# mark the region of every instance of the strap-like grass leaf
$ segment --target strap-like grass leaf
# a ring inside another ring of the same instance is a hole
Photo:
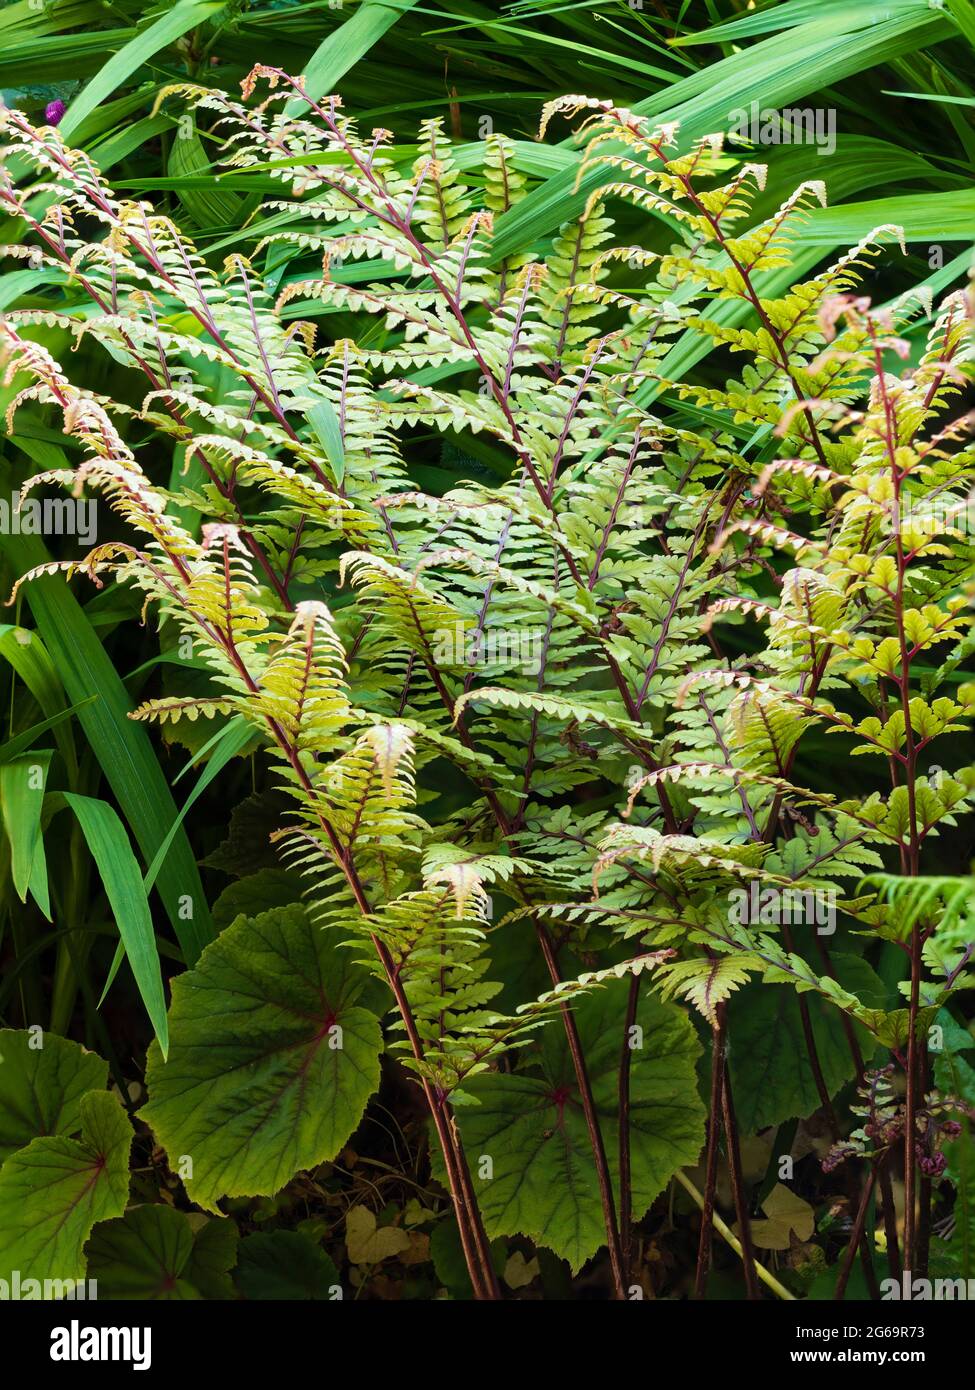
[[[202,752],[216,745],[216,751],[212,754],[155,856],[145,876],[144,884],[147,894],[153,886],[174,840],[187,814],[195,802],[227,764],[253,740],[253,728],[239,715],[210,741]]]
[[[114,53],[71,104],[61,122],[61,131],[68,140],[83,120],[103,101],[119,88],[128,78],[157,53],[224,8],[223,0],[182,0],[166,10],[160,18]]]
[[[51,753],[43,750],[23,759],[3,763],[0,767],[0,808],[11,853],[11,874],[15,890],[21,902],[26,902],[29,887],[39,905],[50,921],[50,908],[41,824],[46,779]]]
[[[10,665],[27,687],[46,717],[52,717],[64,709],[66,702],[62,683],[52,660],[38,634],[30,629],[5,624],[0,626],[0,654]],[[69,781],[73,781],[77,774],[77,762],[72,728],[68,721],[51,726],[68,773]]]
[[[343,438],[341,428],[334,406],[328,401],[321,401],[309,410],[307,416],[308,422],[327,456],[332,467],[334,480],[339,487],[343,483],[345,467]]]
[[[145,728],[127,718],[133,706],[111,660],[62,578],[47,575],[32,582],[24,592],[41,636],[59,672],[69,698],[80,702],[96,694],[99,698],[77,710],[80,725],[147,863],[151,861],[178,814],[170,789],[160,769]],[[195,860],[184,832],[180,829],[158,874],[157,887],[188,964],[192,964],[212,934],[212,924]],[[2,535],[0,545],[18,574],[51,558],[37,536]],[[48,467],[53,454],[45,452],[38,460]],[[33,451],[40,441],[26,441]]]
[[[898,7],[881,6],[872,25],[866,26],[862,12],[869,7],[840,6],[832,17],[824,16],[824,6],[817,6],[817,17],[741,50],[663,89],[634,106],[637,113],[680,122],[682,144],[728,127],[729,113],[756,101],[767,108],[781,108],[842,79],[951,36],[955,28],[943,12],[933,9],[923,0]],[[591,168],[578,178],[578,153],[572,167],[544,182],[499,219],[491,253],[496,261],[528,248],[580,211],[592,190],[618,176],[607,165]]]
[[[857,24],[872,24],[883,18],[888,18],[894,8],[903,11],[920,8],[927,0],[895,0],[893,5],[886,0],[881,5],[866,0],[785,0],[787,2],[765,7],[754,13],[706,26],[672,40],[675,46],[720,43],[761,34],[785,30],[826,18],[838,27],[848,28]]]
[[[401,15],[413,7],[417,0],[362,0],[352,16],[325,38],[305,65],[305,88],[313,99],[332,93],[341,79],[397,21]]]
[[[943,192],[927,192],[921,198],[914,194],[815,209],[803,229],[803,240],[807,245],[832,248],[841,244],[853,243],[879,225],[889,223],[902,227],[906,241],[936,239],[946,241],[971,241],[975,207],[975,194],[968,188]]]
[[[238,225],[242,216],[243,200],[216,180],[209,158],[195,129],[181,130],[173,141],[167,168],[177,189],[179,200],[198,227]],[[200,180],[193,175],[203,175]]]
[[[21,270],[10,272],[0,278],[0,313],[23,295],[27,294],[41,285],[60,282],[64,279],[63,272],[56,268],[44,267],[37,270]]]
[[[217,747],[172,825],[144,877],[143,884],[147,896],[154,884],[171,846],[193,804],[231,759],[242,751],[253,736],[253,732],[242,717],[238,717],[211,739],[179,774],[177,780],[213,747]],[[120,940],[104,984],[99,1002],[100,1007],[112,985],[125,954],[125,941]]]
[[[124,826],[114,809],[103,801],[67,792],[64,798],[76,815],[100,873],[136,983],[164,1055],[168,1049],[168,1027],[159,958],[147,896],[140,869]]]
[[[0,765],[9,763],[21,757],[33,744],[41,734],[55,727],[94,701],[96,697],[90,696],[27,729],[7,740],[0,747]]]

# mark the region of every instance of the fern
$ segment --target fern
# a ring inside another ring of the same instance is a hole
[[[897,234],[887,227],[779,298],[762,298],[756,276],[783,267],[821,184],[804,184],[770,218],[751,226],[764,170],[726,157],[716,136],[680,150],[677,129],[584,97],[551,103],[542,120],[582,113],[583,164],[606,175],[597,198],[530,257],[497,257],[493,224],[529,187],[508,139],[491,137],[477,169],[459,163],[438,120],[426,121],[408,160],[382,129],[362,136],[335,96],[313,101],[297,78],[261,65],[244,84],[244,102],[189,85],[168,93],[219,119],[228,169],[271,168],[281,187],[263,244],[217,271],[171,221],[116,196],[90,161],[14,111],[1,113],[7,146],[0,198],[75,285],[64,303],[8,313],[0,331],[14,430],[22,412],[56,418],[81,459],[33,481],[97,490],[118,515],[122,533],[67,568],[133,586],[207,669],[213,694],[145,700],[134,717],[158,721],[243,718],[262,743],[289,808],[275,838],[286,862],[304,877],[316,921],[364,961],[389,991],[394,1045],[418,1079],[435,1128],[475,1291],[490,1298],[497,1287],[465,1151],[465,1117],[511,1067],[531,1080],[564,1032],[570,1081],[592,1145],[592,1183],[618,1296],[625,1284],[634,1183],[614,1191],[578,1017],[625,979],[630,1028],[649,988],[670,1020],[679,998],[710,1026],[718,1058],[739,990],[790,988],[805,1022],[810,993],[835,1008],[868,1048],[891,1047],[907,1075],[903,1136],[912,1183],[925,1024],[967,984],[971,899],[961,880],[921,875],[923,851],[971,805],[975,767],[926,775],[927,747],[969,727],[975,687],[949,682],[970,650],[971,544],[954,523],[975,463],[962,423],[945,418],[972,354],[962,299],[941,305],[916,369],[890,364],[919,309],[914,299],[876,310],[856,296],[861,277]],[[829,897],[854,955],[867,937],[898,943],[910,961],[907,1009],[886,1009],[840,980],[811,922],[749,917],[732,905],[749,893]],[[40,323],[112,355],[145,390],[133,407],[73,381],[32,334]],[[551,989],[503,1010],[492,958],[496,934],[515,926],[534,937]],[[738,376],[670,381],[664,369],[676,331],[691,330],[724,352]],[[667,251],[617,244],[614,209],[622,203],[664,221],[677,243]],[[872,778],[862,795],[826,783],[813,753],[830,737]],[[175,441],[197,480],[164,485],[144,434]],[[45,213],[12,179],[12,160],[35,171],[49,200]],[[469,448],[477,477],[458,483],[435,460]],[[319,344],[319,313],[336,314],[343,337]]]

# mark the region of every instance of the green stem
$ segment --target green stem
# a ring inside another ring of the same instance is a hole
[[[759,1280],[783,1301],[796,1301],[795,1296],[783,1285],[758,1261],[752,1257],[751,1263]],[[716,1211],[713,1216],[713,1227],[725,1241],[744,1261],[746,1257],[741,1243]],[[675,1178],[688,1193],[703,1212],[705,1199],[683,1171],[679,1170],[674,1174]]]

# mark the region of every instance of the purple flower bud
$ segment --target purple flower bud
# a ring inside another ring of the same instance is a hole
[[[48,104],[45,109],[45,120],[48,125],[53,126],[57,126],[65,114],[66,108],[65,103],[58,98]]]

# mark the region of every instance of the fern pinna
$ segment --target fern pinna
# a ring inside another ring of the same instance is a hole
[[[972,545],[965,523],[974,460],[964,419],[951,415],[971,358],[968,298],[956,292],[935,312],[916,294],[874,308],[856,288],[899,231],[883,226],[809,280],[769,292],[823,187],[811,182],[762,216],[763,166],[601,101],[571,95],[547,106],[541,125],[583,116],[575,135],[600,186],[551,243],[517,256],[495,253],[496,223],[531,191],[518,143],[499,135],[458,151],[433,119],[406,153],[381,129],[362,135],[335,97],[313,101],[297,77],[259,66],[238,100],[187,85],[170,91],[223,137],[226,168],[280,181],[249,250],[215,266],[166,215],[115,195],[89,159],[14,111],[3,112],[7,162],[0,200],[29,230],[28,254],[57,288],[5,317],[1,330],[13,436],[22,412],[57,417],[79,456],[28,481],[99,492],[125,524],[80,560],[49,565],[140,589],[158,617],[161,646],[206,668],[205,689],[146,701],[132,717],[181,725],[200,718],[266,752],[290,807],[274,836],[284,862],[304,874],[311,914],[329,950],[382,982],[389,1045],[415,1073],[429,1109],[475,1298],[500,1295],[490,1241],[523,1233],[579,1267],[604,1247],[614,1297],[643,1296],[641,1219],[676,1175],[701,1208],[694,1292],[703,1297],[710,1267],[722,1133],[747,1288],[793,1298],[812,1284],[813,1264],[784,1283],[756,1260],[738,1135],[816,1111],[862,1165],[852,1237],[836,1251],[841,1292],[858,1251],[875,1282],[866,1203],[879,1191],[891,1273],[928,1268],[932,1201],[956,1202],[956,1232],[943,1257],[965,1267],[972,1196],[941,1153],[956,1131],[931,1116],[968,1109],[926,1043],[973,978],[970,883],[921,874],[927,844],[970,807],[975,768],[932,771],[928,745],[969,727],[975,689],[959,675],[971,648]],[[802,1049],[784,1060],[800,1079],[740,1112],[751,1060],[734,1043],[786,1004]],[[886,1142],[858,1147],[834,1102],[848,1083],[870,1088],[868,1066],[893,1068],[903,1085],[887,1108]],[[38,327],[65,345],[89,341],[131,370],[131,392],[122,402],[67,374]],[[171,1083],[184,1044],[174,1016],[171,1055],[150,1058],[148,1119],[169,1149],[187,1132]],[[813,751],[834,744],[865,760],[867,792],[825,782]],[[206,1194],[273,1190],[259,1162],[238,1188],[211,1181]],[[699,1034],[710,1051],[709,1107],[698,1097]],[[282,901],[273,930],[298,933],[304,910]],[[893,1173],[904,1173],[903,1230],[894,1211]],[[165,438],[177,457],[171,477],[158,467]],[[704,1149],[703,1195],[687,1176]],[[681,370],[687,344],[708,368]],[[315,1160],[335,1156],[348,1127]]]

